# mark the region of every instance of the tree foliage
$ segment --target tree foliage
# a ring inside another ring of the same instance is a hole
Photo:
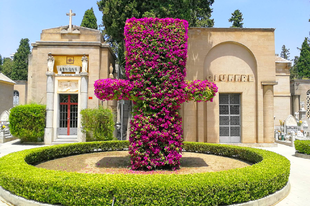
[[[232,13],[232,17],[229,20],[229,22],[233,22],[232,27],[235,28],[243,28],[243,22],[242,24],[243,19],[243,15],[240,11],[240,9],[239,11],[238,9],[233,12],[235,13]]]
[[[150,17],[167,18],[165,17],[184,19],[188,21],[190,27],[213,27],[214,23],[214,19],[210,19],[212,11],[211,7],[214,1],[215,0],[151,0],[147,1],[141,0],[101,0],[97,2],[99,9],[103,14],[102,21],[105,35],[105,39],[115,50],[119,60],[118,59],[120,65],[124,66],[124,28],[126,20],[133,17],[137,18]]]
[[[97,20],[93,10],[93,8],[86,10],[82,20],[81,25],[83,27],[85,27],[93,29],[98,29]]]
[[[298,76],[297,64],[299,57],[297,56],[295,56],[293,60],[293,65],[290,69],[290,78],[292,79],[296,79],[300,78]]]
[[[280,55],[282,58],[289,60],[290,56],[290,49],[286,48],[285,44],[284,46],[283,44],[282,49]]]
[[[17,51],[14,56],[13,63],[14,63],[12,71],[11,78],[14,80],[27,80],[28,76],[28,56],[30,53],[29,39],[28,38],[24,38],[22,39],[21,39],[19,47],[17,50]]]
[[[1,54],[0,57],[0,73],[2,70],[3,60]]]
[[[298,75],[301,77],[310,78],[310,47],[308,38],[305,38],[305,39],[300,50],[300,56],[299,58],[296,66],[298,71]]]
[[[11,58],[4,58],[3,60],[2,71],[0,71],[8,77],[11,78],[12,71],[13,67],[13,62]]]
[[[188,21],[190,27],[212,27],[214,23],[213,19],[210,19],[212,10],[210,7],[213,4],[214,0],[152,0],[148,1],[140,0],[102,0],[97,2],[99,10],[103,12],[103,16],[102,19],[104,28],[109,36],[119,43],[123,41],[124,37],[124,28],[126,20],[132,17],[140,18],[147,17],[153,17],[164,18],[168,17],[175,18],[184,19]]]

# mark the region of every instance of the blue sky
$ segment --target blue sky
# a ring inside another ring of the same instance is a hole
[[[300,47],[305,37],[309,37],[310,27],[308,20],[310,17],[310,0],[216,0],[212,6],[213,10],[212,17],[215,21],[214,27],[230,27],[231,23],[227,22],[234,10],[239,9],[243,14],[245,28],[275,28],[275,47],[276,53],[280,54],[283,43],[290,49],[291,59],[300,53],[297,47]],[[93,7],[99,25],[101,24],[102,14],[99,10],[95,0],[4,0],[0,0],[0,53],[4,58],[17,51],[21,38],[29,38],[31,43],[40,40],[40,32],[44,29],[67,25],[69,24],[69,19],[66,15],[71,8],[76,15],[73,19],[73,25],[80,25],[84,14],[87,9]]]

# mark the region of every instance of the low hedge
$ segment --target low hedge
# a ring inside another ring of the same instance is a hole
[[[92,109],[88,108],[81,111],[81,118],[82,132],[86,134],[86,141],[104,141],[113,140],[114,124],[112,111],[110,109],[106,109],[101,106],[98,107],[100,108]]]
[[[47,106],[33,103],[31,104],[23,105],[19,105],[11,109],[9,119],[9,125],[11,134],[16,137],[21,139],[22,142],[43,142],[44,134],[45,123],[46,113],[46,107]]]
[[[306,154],[310,155],[310,140],[296,140],[294,141],[295,149],[297,152]]]
[[[0,158],[0,185],[5,189],[24,198],[52,204],[73,205],[111,205],[115,197],[115,205],[225,205],[259,199],[273,193],[287,185],[290,171],[290,163],[285,157],[269,151],[227,145],[185,142],[183,147],[185,151],[212,154],[236,158],[254,163],[252,166],[224,171],[192,174],[120,174],[86,174],[43,169],[32,166],[40,162],[56,158],[72,155],[102,151],[123,150],[129,146],[128,141],[108,141],[104,142],[92,142],[60,145],[26,150],[10,154]]]

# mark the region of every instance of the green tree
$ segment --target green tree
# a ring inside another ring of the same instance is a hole
[[[212,11],[211,7],[214,1],[215,0],[152,0],[148,1],[140,0],[102,0],[97,2],[99,9],[103,14],[102,20],[105,39],[112,47],[116,48],[119,62],[123,66],[124,58],[123,49],[124,41],[124,28],[126,20],[132,17],[141,18],[146,17],[150,17],[167,18],[165,17],[184,19],[188,21],[190,27],[213,27],[214,23],[214,19],[210,19]]]
[[[233,22],[232,27],[235,28],[243,28],[243,22],[242,24],[243,18],[242,19],[243,15],[240,11],[240,9],[239,11],[238,9],[233,12],[235,13],[232,13],[232,17],[229,20],[229,22]]]
[[[96,16],[95,15],[93,9],[93,8],[86,10],[82,20],[81,25],[83,27],[85,27],[93,29],[98,29]]]
[[[28,56],[30,53],[29,39],[27,38],[23,38],[25,39],[21,39],[19,47],[17,50],[17,51],[14,56],[13,63],[14,63],[12,71],[11,78],[14,80],[27,80],[28,76]]]
[[[300,56],[297,63],[296,67],[297,67],[299,77],[301,77],[310,78],[310,49],[309,42],[308,38],[305,38],[305,39],[300,50]]]
[[[148,1],[140,0],[102,0],[97,2],[100,11],[102,11],[103,15],[102,19],[104,28],[106,30],[106,34],[112,38],[119,43],[124,40],[124,28],[126,20],[132,17],[140,18],[145,17],[152,17],[165,18],[167,17],[184,19],[188,21],[190,27],[197,27],[201,26],[208,27],[212,27],[214,24],[214,20],[210,19],[212,10],[210,7],[213,4],[214,0],[152,0]]]
[[[290,56],[290,49],[286,48],[285,44],[284,46],[283,44],[282,49],[280,55],[282,58],[289,60]]]
[[[290,78],[293,79],[298,79],[298,75],[297,64],[299,57],[297,56],[295,56],[293,60],[293,65],[290,69]]]
[[[11,78],[12,71],[13,67],[13,62],[11,58],[4,58],[3,60],[2,71],[0,71],[8,77]]]
[[[2,70],[3,60],[1,54],[0,57],[0,73]]]

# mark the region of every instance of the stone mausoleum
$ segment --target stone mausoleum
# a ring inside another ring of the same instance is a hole
[[[189,28],[187,74],[187,80],[202,80],[207,79],[217,84],[219,91],[213,102],[203,103],[188,102],[182,105],[181,114],[183,118],[184,140],[191,141],[217,143],[244,143],[249,144],[274,142],[274,129],[275,103],[280,101],[290,108],[289,74],[286,60],[279,60],[275,56],[274,29],[226,28]],[[71,15],[69,26],[47,29],[42,31],[40,40],[32,44],[33,48],[29,63],[29,72],[27,90],[27,100],[47,104],[47,117],[44,144],[55,144],[63,142],[80,142],[85,141],[85,137],[81,132],[80,111],[85,108],[96,108],[100,105],[111,107],[116,115],[115,102],[101,102],[94,95],[94,82],[98,79],[116,77],[115,70],[115,56],[108,44],[104,42],[100,31],[71,25]],[[276,84],[287,85],[283,90]],[[285,116],[290,115],[289,110]]]
[[[216,143],[274,143],[274,114],[275,88],[278,83],[277,79],[274,36],[274,29],[227,28],[189,28],[187,71],[187,79],[207,79],[217,84],[219,91],[213,102],[203,103],[193,103],[195,102],[184,103],[182,110],[184,133],[184,139],[187,141],[192,141]],[[288,74],[287,89],[289,94],[289,74]],[[290,104],[289,96],[285,101]],[[286,78],[287,74],[283,74]]]
[[[71,25],[71,15],[69,26],[60,27],[48,29],[42,31],[40,40],[32,44],[33,48],[29,63],[28,76],[28,102],[32,101],[41,103],[47,105],[47,116],[45,134],[44,140],[46,144],[54,144],[64,142],[80,142],[85,141],[85,135],[81,134],[80,110],[87,108],[98,108],[99,104],[99,100],[94,95],[94,81],[101,78],[107,78],[110,73],[109,69],[113,69],[115,60],[115,56],[108,44],[104,42],[100,31]],[[101,102],[106,108],[108,102]]]

